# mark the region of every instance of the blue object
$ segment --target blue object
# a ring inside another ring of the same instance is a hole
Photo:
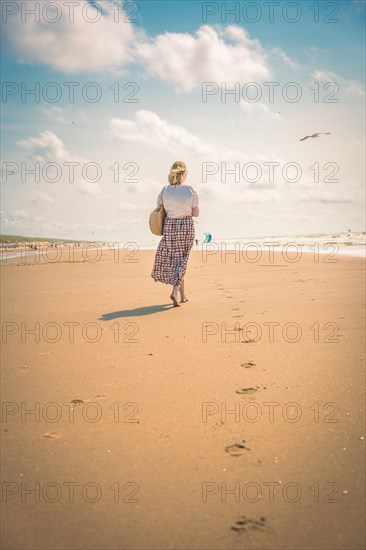
[[[204,233],[205,237],[204,241],[202,242],[206,243],[209,243],[212,239],[212,235],[209,233]]]

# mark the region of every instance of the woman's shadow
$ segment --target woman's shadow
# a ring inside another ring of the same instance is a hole
[[[98,320],[105,321],[112,320],[118,318],[133,317],[137,317],[146,315],[150,315],[156,313],[169,310],[175,306],[171,303],[165,304],[150,306],[141,307],[128,310],[123,310],[107,313],[102,315]]]

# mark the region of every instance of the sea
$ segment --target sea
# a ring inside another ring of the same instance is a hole
[[[212,237],[211,242],[200,241],[194,245],[192,250],[198,250],[204,252],[207,256],[218,253],[235,252],[250,261],[256,261],[265,253],[279,252],[290,261],[303,253],[313,254],[315,258],[320,255],[328,255],[331,262],[337,254],[366,257],[366,237],[365,232],[348,231],[339,233],[319,234],[283,235],[219,238]],[[131,256],[139,250],[155,250],[158,245],[160,238],[156,237],[150,241],[142,242],[112,242],[98,241],[85,243],[81,242],[80,246],[75,246],[75,243],[60,243],[64,249],[50,248],[19,252],[7,253],[6,245],[2,247],[3,252],[0,257],[3,262],[9,259],[21,258],[46,254],[50,261],[59,254],[70,254],[71,248],[73,256],[78,253],[82,253],[90,263],[97,257],[100,250],[113,250],[117,251],[130,250]]]

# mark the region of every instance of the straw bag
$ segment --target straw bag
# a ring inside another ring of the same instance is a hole
[[[149,219],[149,223],[150,229],[152,233],[159,236],[163,235],[163,231],[164,223],[166,216],[166,212],[163,204],[159,204],[151,213]]]

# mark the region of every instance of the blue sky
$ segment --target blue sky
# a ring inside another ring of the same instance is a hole
[[[38,22],[28,15],[21,21],[21,1],[18,13],[2,18],[2,159],[2,233],[66,238],[145,242],[153,240],[146,222],[173,161],[181,158],[189,165],[189,182],[200,196],[201,214],[196,231],[199,239],[209,230],[218,238],[342,231],[349,227],[359,231],[363,229],[364,179],[364,28],[365,3],[361,1],[319,2],[279,2],[272,24],[263,2],[257,3],[261,18],[255,23],[246,19],[254,17],[253,7],[243,15],[251,2],[148,1],[120,3],[119,22],[114,21],[116,1],[97,1],[103,12],[82,0],[72,23],[62,1],[58,1],[60,20],[52,23],[41,12]],[[282,94],[293,81],[302,94],[297,103],[283,99]],[[33,88],[38,83],[40,91],[39,103],[30,95],[22,102],[20,87]],[[95,83],[102,95],[96,103],[87,101],[80,91],[96,89],[89,83]],[[252,82],[261,95],[257,102],[245,93],[245,85]],[[203,82],[211,82],[218,90],[202,101]],[[40,181],[22,172],[40,163]],[[238,85],[239,97],[221,95],[224,82],[229,90]],[[60,99],[54,102],[41,96],[43,91],[60,92]],[[313,132],[332,132],[303,142],[298,139]],[[208,7],[219,12],[203,22],[202,13]],[[269,101],[269,82],[276,83],[274,102]],[[74,84],[75,101],[71,103],[66,82]],[[59,165],[60,177],[53,182],[52,163]],[[20,90],[4,99],[4,82],[8,92],[13,85]],[[136,13],[138,23],[131,23],[123,10]],[[91,17],[101,16],[95,24],[84,19],[82,9]],[[120,182],[112,181],[116,162],[120,170]],[[237,17],[224,13],[236,5],[240,8]],[[113,97],[118,86],[120,98],[137,100],[115,102]],[[70,163],[75,163],[75,181],[70,181]],[[308,87],[319,87],[319,102]],[[297,23],[286,21],[297,13],[302,15]],[[319,8],[319,22],[314,22],[314,6]],[[273,179],[269,173],[268,163],[275,163]],[[49,167],[48,177],[42,177],[43,166]],[[224,175],[236,166],[237,175]],[[19,168],[12,174],[12,161]],[[82,168],[89,166],[86,179]],[[339,20],[325,23],[325,17]]]

